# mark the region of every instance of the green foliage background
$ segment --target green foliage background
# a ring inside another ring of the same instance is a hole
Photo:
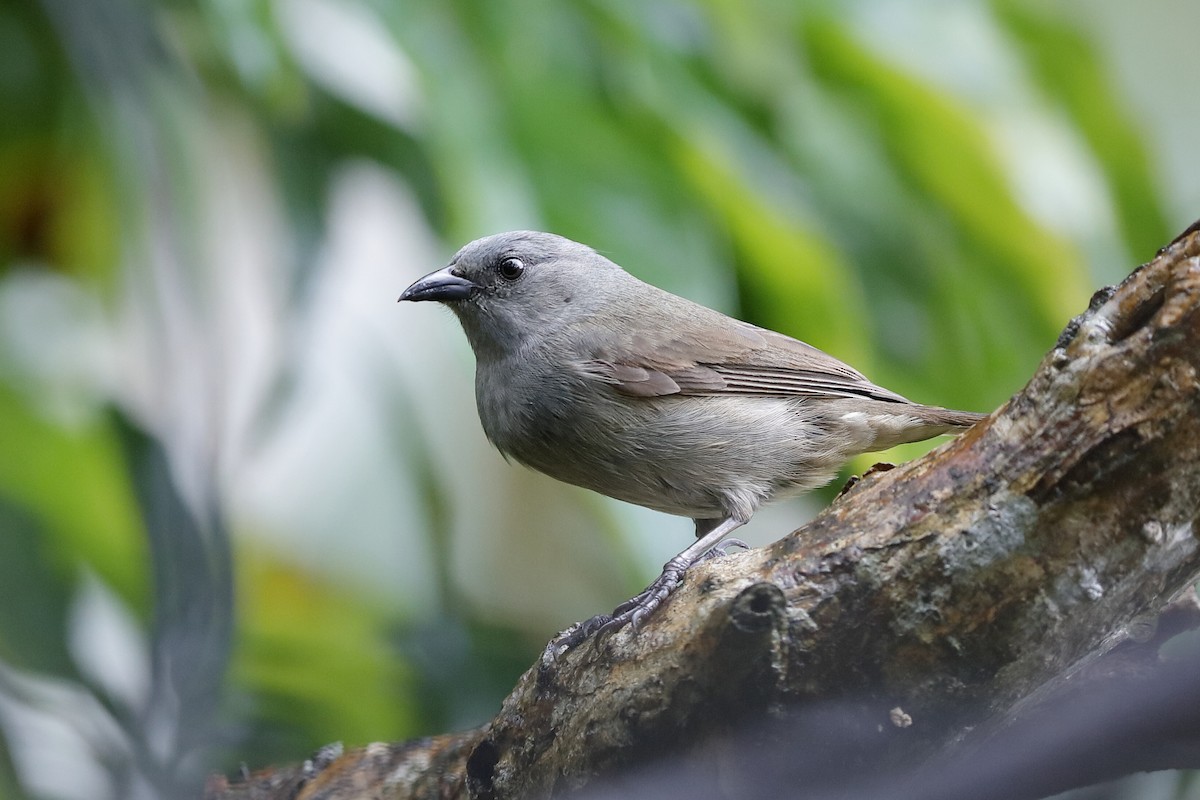
[[[1173,116],[1167,89],[1138,96],[1140,42],[1189,26],[1169,14],[1121,12],[1119,4],[994,2],[523,0],[6,0],[0,3],[0,797],[149,797],[193,790],[205,772],[298,759],[325,742],[400,739],[482,722],[553,631],[623,600],[689,539],[687,523],[620,506],[507,465],[488,449],[472,410],[470,354],[449,315],[393,305],[399,290],[472,238],[509,228],[545,228],[593,245],[648,281],[819,345],[915,400],[992,410],[1018,389],[1093,289],[1118,279],[1199,214],[1198,172],[1156,125]],[[823,499],[764,513],[752,534],[764,542],[793,528]],[[1195,23],[1197,12],[1182,2],[1159,5]]]

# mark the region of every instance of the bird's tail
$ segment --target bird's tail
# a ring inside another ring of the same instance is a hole
[[[867,414],[876,437],[870,450],[879,451],[901,444],[919,441],[945,434],[953,434],[973,425],[988,415],[913,403],[897,407],[896,403],[875,410],[883,413]]]
[[[972,412],[953,410],[940,407],[918,405],[918,417],[932,426],[943,426],[950,430],[970,427],[988,416],[987,414]]]

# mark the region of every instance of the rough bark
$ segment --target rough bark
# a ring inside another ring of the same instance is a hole
[[[1161,610],[1200,578],[1200,390],[1200,233],[1190,231],[1116,287],[1096,293],[1088,310],[1071,322],[1026,387],[988,419],[918,461],[866,478],[805,527],[767,547],[711,561],[691,570],[683,586],[640,631],[626,630],[535,665],[521,679],[492,722],[472,731],[393,745],[379,744],[257,776],[235,785],[214,778],[207,798],[523,798],[559,793],[715,738],[756,715],[803,717],[804,711],[836,698],[879,734],[871,755],[875,766],[972,751],[1066,691],[1080,692],[1133,668],[1119,657],[1123,642],[1140,642],[1138,664],[1157,659],[1157,648],[1145,653]]]

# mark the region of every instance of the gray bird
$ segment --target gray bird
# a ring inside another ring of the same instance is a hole
[[[713,554],[732,531],[746,523],[763,502],[825,485],[850,457],[947,433],[972,425],[985,415],[916,404],[871,382],[850,366],[803,342],[735,319],[642,282],[589,247],[550,233],[519,231],[484,237],[463,247],[446,267],[419,279],[405,290],[399,300],[444,302],[457,316],[476,356],[476,399],[483,430],[501,453],[550,476],[625,501],[695,520],[697,540],[665,565],[662,574],[647,589],[613,611],[582,624],[574,638],[644,620],[679,584],[687,568]]]

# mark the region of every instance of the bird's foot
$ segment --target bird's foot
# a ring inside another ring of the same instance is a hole
[[[742,540],[734,538],[729,538],[719,544],[698,559],[696,563],[710,560],[714,558],[729,555],[731,549],[750,550],[750,546]]]
[[[557,660],[558,656],[575,647],[594,635],[613,619],[614,614],[601,614],[580,622],[575,623],[561,632],[549,642],[543,652],[541,660],[544,666]]]
[[[556,661],[558,656],[593,637],[595,641],[624,627],[631,626],[635,629],[682,583],[683,576],[690,564],[679,556],[666,563],[659,577],[644,590],[620,605],[610,614],[603,614],[575,624],[561,632],[544,649],[541,660],[545,667]]]
[[[729,538],[698,555],[682,553],[666,563],[660,576],[643,591],[617,607],[612,613],[599,615],[573,625],[558,634],[544,649],[541,661],[544,666],[549,666],[562,654],[589,639],[597,640],[626,626],[637,629],[665,600],[682,582],[685,572],[694,564],[728,554],[729,548],[751,549],[744,541]]]
[[[666,563],[659,577],[640,593],[616,608],[605,622],[596,631],[598,636],[606,635],[629,625],[636,630],[682,582],[683,575],[691,564],[679,556]]]

